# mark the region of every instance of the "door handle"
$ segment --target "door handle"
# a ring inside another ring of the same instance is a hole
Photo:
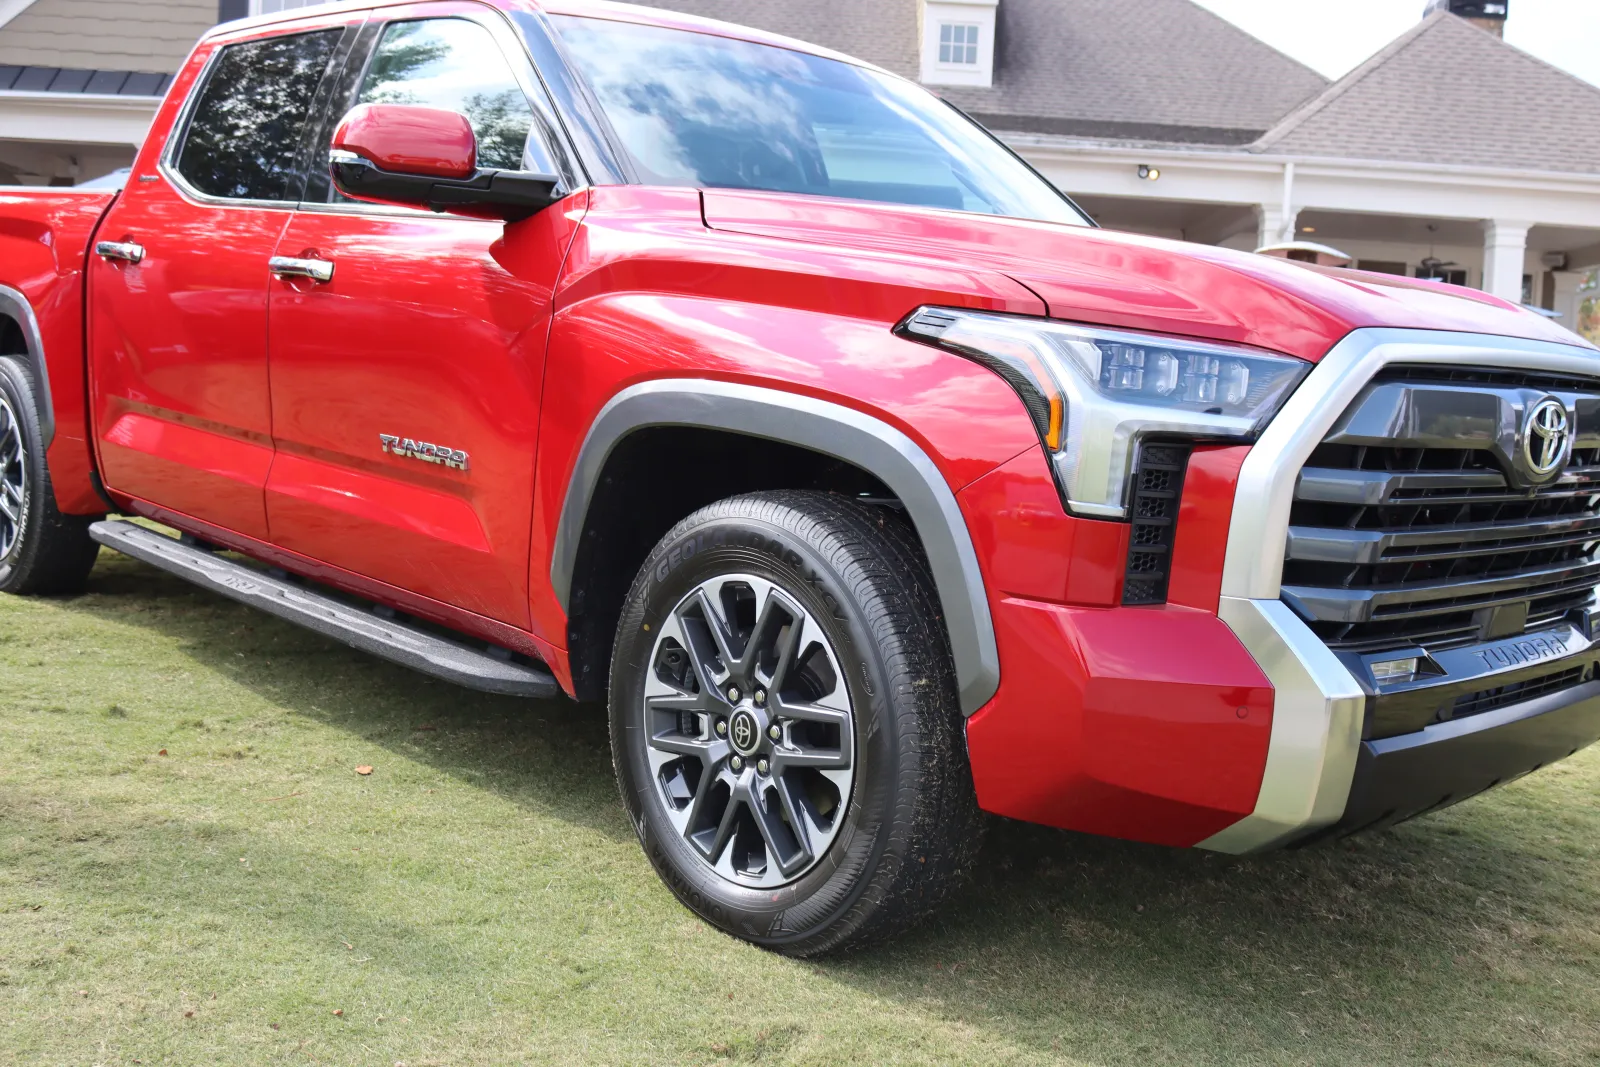
[[[100,241],[95,245],[95,253],[107,260],[119,260],[134,264],[140,263],[146,255],[146,251],[143,246],[133,242]]]
[[[280,278],[306,278],[318,283],[326,283],[332,280],[335,265],[331,262],[323,260],[273,256],[269,261],[269,268],[272,274]]]

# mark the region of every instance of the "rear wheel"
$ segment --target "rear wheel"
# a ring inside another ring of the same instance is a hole
[[[756,943],[800,956],[851,946],[897,931],[927,914],[951,889],[974,855],[979,826],[948,649],[931,596],[932,582],[908,528],[893,514],[823,493],[785,491],[738,497],[709,506],[682,522],[659,543],[633,585],[619,626],[611,680],[611,731],[618,782],[648,856],[678,897],[711,923]]]
[[[87,534],[92,517],[66,516],[58,512],[45,458],[37,404],[30,372],[18,359],[0,356],[0,592],[27,594],[67,593],[81,591],[99,549]]]

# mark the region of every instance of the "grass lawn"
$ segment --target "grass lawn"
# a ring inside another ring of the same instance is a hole
[[[615,796],[600,713],[568,702],[527,703],[464,692],[369,658],[106,552],[83,598],[0,601],[0,1064],[304,1064],[716,1063],[1285,1064],[1600,1064],[1600,751],[1587,754],[1436,817],[1325,849],[1246,860],[1091,839],[1008,823],[994,828],[974,884],[933,924],[881,950],[805,963],[764,953],[710,930],[675,903],[643,859]]]

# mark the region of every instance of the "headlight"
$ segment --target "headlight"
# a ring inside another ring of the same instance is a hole
[[[1141,437],[1156,435],[1208,440],[1253,441],[1310,367],[1306,362],[1236,346],[1085,327],[1045,319],[924,306],[895,328],[901,336],[946,349],[986,365],[1006,379],[1021,396],[1051,460],[1065,503],[1073,513],[1104,518],[1126,518],[1131,458]]]

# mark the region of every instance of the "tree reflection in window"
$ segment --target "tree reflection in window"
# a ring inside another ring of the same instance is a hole
[[[478,141],[478,160],[480,167],[520,170],[533,119],[532,109],[505,59],[488,32],[475,23],[459,19],[436,19],[392,24],[386,29],[362,85],[358,103],[414,104],[455,111],[468,117]]]
[[[298,199],[305,176],[298,168],[298,159],[314,95],[339,36],[337,30],[265,39],[227,47],[215,64],[190,122],[177,164],[178,172],[200,192],[216,197],[281,201]]]

